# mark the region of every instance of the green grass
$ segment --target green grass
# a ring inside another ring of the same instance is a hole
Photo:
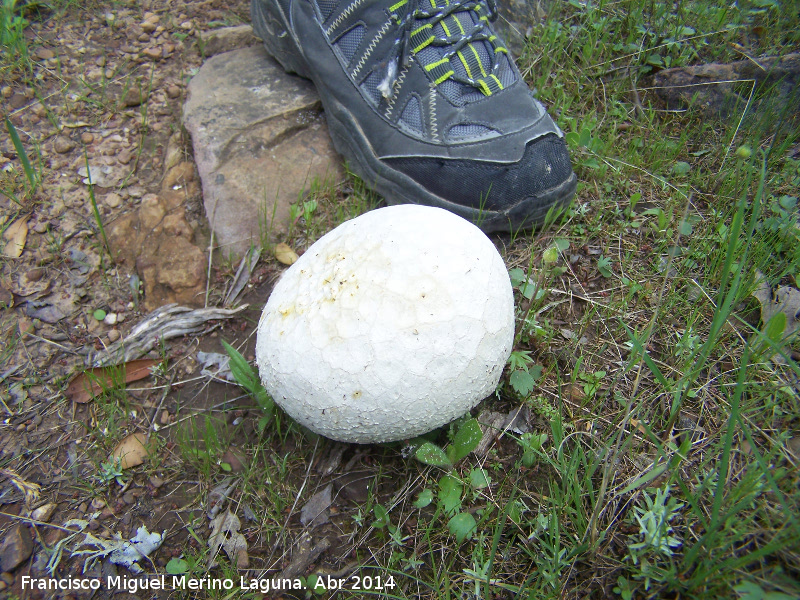
[[[393,587],[360,595],[405,599],[613,597],[628,598],[788,598],[800,595],[800,500],[795,439],[799,436],[797,338],[784,340],[785,324],[761,322],[758,302],[751,296],[760,272],[771,285],[798,286],[800,236],[796,226],[800,163],[797,157],[797,115],[780,110],[739,111],[725,121],[697,110],[664,111],[651,80],[658,68],[786,54],[800,43],[792,2],[623,2],[554,3],[546,22],[536,23],[519,67],[566,134],[580,183],[573,205],[544,231],[500,237],[515,293],[518,321],[513,355],[495,395],[481,406],[503,412],[525,405],[532,413],[530,432],[507,432],[482,458],[468,452],[475,444],[474,423],[469,416],[413,445],[347,450],[351,471],[363,470],[369,483],[366,501],[354,503],[338,490],[331,527],[339,544],[310,575],[351,565],[359,575],[393,579]],[[303,533],[296,516],[311,496],[334,478],[316,470],[329,443],[292,423],[265,394],[245,359],[231,349],[234,370],[257,417],[252,441],[241,448],[247,459],[231,497],[233,510],[247,505],[255,515],[247,525],[255,568],[275,573],[289,560],[291,544]],[[202,414],[178,423],[165,469],[198,483],[201,499],[232,474],[222,455],[237,439],[239,424]],[[316,180],[297,201],[286,243],[300,250],[343,221],[374,207],[378,200],[350,173],[341,185]],[[190,536],[180,560],[185,571],[204,575],[208,558],[204,515],[186,521]],[[112,445],[122,434],[127,406],[110,393],[96,404]],[[108,100],[103,79],[90,90],[97,118],[120,109]],[[13,182],[20,191],[32,188],[42,173],[22,162]],[[7,24],[3,50],[22,62],[24,40]],[[238,578],[226,556],[218,556],[219,576]],[[114,487],[114,465],[105,465],[103,487]],[[264,239],[274,244],[271,217],[264,215]],[[146,86],[130,75],[124,86]],[[754,92],[767,101],[774,89]]]
[[[519,305],[514,361],[493,402],[503,409],[525,402],[535,411],[535,430],[523,437],[508,437],[483,460],[456,452],[457,438],[421,445],[416,456],[433,468],[409,462],[390,464],[396,484],[354,514],[354,550],[363,568],[402,580],[405,586],[381,592],[391,598],[551,598],[588,594],[634,598],[796,597],[800,540],[796,460],[785,444],[797,431],[797,364],[776,365],[767,358],[798,344],[764,328],[751,298],[757,270],[773,284],[797,285],[796,191],[799,171],[790,151],[797,142],[792,115],[766,112],[724,122],[694,111],[663,112],[652,90],[645,89],[654,69],[791,51],[798,34],[782,25],[792,9],[786,4],[759,2],[720,8],[696,1],[669,8],[654,2],[563,4],[560,12],[537,26],[521,66],[566,133],[581,183],[573,207],[542,234],[514,237],[506,255]]]

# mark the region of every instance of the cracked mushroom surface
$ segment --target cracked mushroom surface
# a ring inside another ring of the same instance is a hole
[[[266,304],[258,326],[256,356],[262,382],[273,398],[291,417],[314,432],[338,441],[364,443],[397,441],[420,435],[457,419],[494,391],[512,348],[514,329],[513,294],[505,264],[491,241],[473,224],[443,209],[402,204],[376,210],[342,224],[318,240],[282,275]]]

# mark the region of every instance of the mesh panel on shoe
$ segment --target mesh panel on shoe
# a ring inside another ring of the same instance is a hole
[[[528,142],[523,158],[517,163],[507,164],[470,160],[453,160],[425,157],[384,159],[386,163],[413,179],[434,194],[459,204],[489,210],[503,210],[526,198],[534,197],[565,182],[572,174],[568,152],[564,140],[553,134]]]
[[[400,122],[415,131],[419,132],[423,132],[423,125],[420,107],[420,102],[416,96],[412,96],[406,105],[400,117]]]
[[[380,103],[382,96],[377,88],[381,81],[381,75],[377,72],[372,72],[361,84],[361,88],[368,96],[374,105],[378,105]]]
[[[487,137],[498,134],[496,130],[481,124],[457,124],[450,128],[448,133],[448,137],[455,140],[467,138],[474,139]]]
[[[360,25],[349,30],[338,39],[335,46],[340,50],[347,60],[348,62],[351,61],[357,50],[364,36],[366,26]]]
[[[317,5],[319,9],[323,19],[323,21],[327,19],[338,6],[338,0],[317,0]]]

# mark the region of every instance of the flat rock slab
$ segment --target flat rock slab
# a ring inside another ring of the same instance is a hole
[[[184,109],[184,125],[191,134],[197,168],[201,177],[206,214],[224,254],[242,254],[253,244],[258,245],[288,228],[291,203],[297,202],[303,190],[308,189],[315,178],[340,181],[344,171],[330,139],[318,95],[310,82],[288,74],[259,47],[249,47],[214,56],[206,62],[188,86],[188,97]]]

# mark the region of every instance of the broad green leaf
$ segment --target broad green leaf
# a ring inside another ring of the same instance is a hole
[[[565,139],[568,145],[577,148],[580,144],[580,137],[578,133],[574,132],[570,132],[565,135]]]
[[[686,175],[691,169],[691,165],[684,161],[677,161],[673,166],[672,171],[677,175]]]
[[[776,342],[780,341],[786,328],[787,322],[787,318],[785,312],[777,312],[769,321],[765,329],[765,334],[771,341]]]
[[[591,141],[591,132],[589,128],[583,128],[580,133],[579,142],[580,146],[588,146]]]
[[[570,243],[569,241],[565,239],[560,238],[555,240],[554,239],[554,244],[558,249],[561,253],[565,251],[570,247]]]
[[[189,568],[187,561],[179,558],[172,558],[166,565],[165,569],[168,574],[177,575],[182,574],[188,572]]]
[[[376,504],[373,508],[373,512],[377,520],[372,523],[372,526],[378,528],[382,528],[389,524],[390,520],[386,509],[379,504]]]
[[[509,378],[509,382],[513,389],[521,396],[526,396],[532,392],[535,384],[535,380],[531,374],[527,371],[522,369],[517,369],[512,372]]]
[[[420,493],[416,501],[413,502],[413,506],[419,509],[423,508],[431,504],[434,498],[433,491],[425,487]]]
[[[442,449],[438,446],[430,442],[424,442],[417,450],[415,454],[416,458],[422,463],[441,467],[451,467],[452,463]]]
[[[461,504],[461,496],[463,491],[463,487],[460,480],[450,475],[445,475],[440,481],[439,485],[440,487],[438,497],[439,495],[440,504],[445,513],[452,514],[460,508]]]
[[[456,537],[456,541],[460,544],[473,535],[477,528],[477,524],[473,516],[469,513],[465,512],[461,512],[452,517],[448,522],[448,530]]]
[[[491,482],[491,480],[486,470],[482,468],[474,468],[470,473],[469,479],[471,487],[476,490],[485,488],[489,486]]]
[[[465,457],[479,445],[483,434],[477,420],[473,418],[463,423],[459,429],[453,442],[454,453],[452,457],[453,464]]]

